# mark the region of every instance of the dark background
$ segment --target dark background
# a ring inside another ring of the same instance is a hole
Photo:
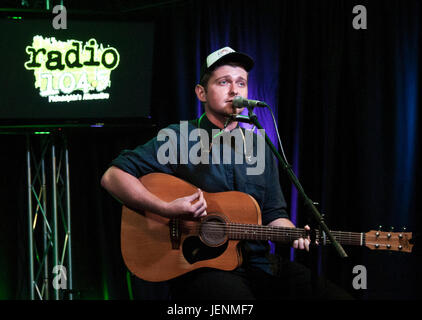
[[[198,80],[200,64],[208,53],[226,45],[255,57],[256,65],[250,76],[250,98],[266,101],[274,109],[286,154],[307,193],[325,215],[327,225],[332,229],[365,232],[381,225],[399,231],[405,225],[409,231],[418,232],[421,227],[421,206],[418,200],[421,195],[421,137],[420,88],[421,4],[417,1],[358,1],[344,0],[322,1],[92,1],[81,4],[75,1],[64,1],[69,13],[123,14],[126,19],[154,21],[153,75],[151,87],[151,121],[148,125],[131,128],[96,128],[80,130],[65,130],[69,147],[72,220],[73,280],[81,299],[130,299],[126,271],[120,252],[120,205],[100,187],[99,182],[110,161],[123,149],[133,148],[146,141],[165,125],[196,117],[202,112],[192,89]],[[333,248],[315,249],[310,255],[296,254],[295,259],[330,278],[357,298],[363,300],[386,299],[420,299],[420,255],[414,254],[375,252],[365,248],[346,247],[349,259],[340,259]],[[28,275],[26,201],[25,134],[0,135],[2,173],[0,180],[0,210],[2,217],[0,228],[0,299],[28,299]],[[284,173],[280,171],[280,180],[294,220],[298,226],[316,223],[305,210]],[[363,265],[367,268],[368,286],[367,290],[353,290],[354,265]],[[352,25],[354,5],[364,5],[367,10],[367,30],[355,30]],[[258,109],[257,114],[274,140],[274,134],[268,114]],[[43,9],[39,1],[29,2],[28,9]],[[20,2],[6,1],[4,7],[17,7]],[[2,106],[9,101],[0,100]]]

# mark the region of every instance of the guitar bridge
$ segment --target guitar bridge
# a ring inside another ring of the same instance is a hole
[[[180,220],[177,218],[172,218],[171,220],[170,218],[169,224],[170,238],[172,246],[172,249],[177,250],[180,248],[181,231],[180,224]]]

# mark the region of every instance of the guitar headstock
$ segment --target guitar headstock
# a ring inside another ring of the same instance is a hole
[[[365,233],[365,244],[369,249],[376,250],[396,251],[405,252],[409,253],[412,252],[413,244],[409,243],[412,238],[412,232],[394,232],[370,230],[372,231]]]

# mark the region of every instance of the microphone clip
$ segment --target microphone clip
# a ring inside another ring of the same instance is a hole
[[[248,116],[235,114],[231,114],[228,119],[231,119],[231,121],[241,122],[245,123],[254,124],[253,120]]]

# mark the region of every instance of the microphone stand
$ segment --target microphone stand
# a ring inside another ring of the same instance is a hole
[[[248,117],[240,115],[233,115],[232,118],[235,121],[243,122],[247,123],[251,123],[259,129],[264,130],[265,136],[265,140],[270,149],[280,162],[287,173],[290,180],[295,186],[300,195],[303,199],[306,206],[309,208],[320,227],[325,233],[331,241],[332,245],[334,246],[340,257],[345,258],[349,256],[346,253],[343,248],[333,236],[325,223],[323,218],[316,207],[315,207],[314,203],[306,194],[298,179],[292,170],[292,166],[285,161],[277,150],[272,142],[259,122],[257,116],[253,111],[253,106],[247,106],[248,112]]]

